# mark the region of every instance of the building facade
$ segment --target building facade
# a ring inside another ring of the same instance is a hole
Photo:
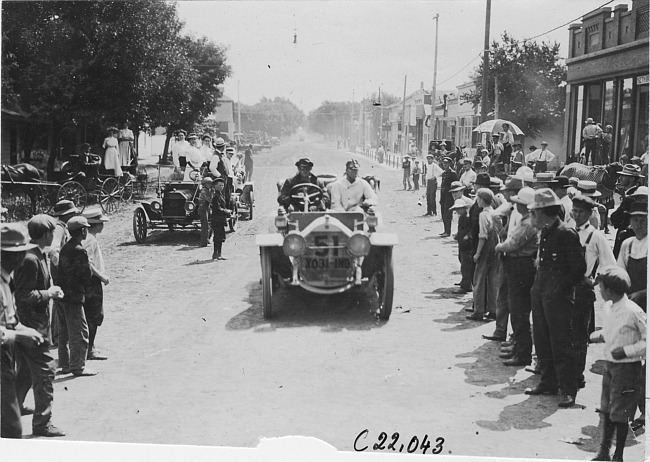
[[[568,58],[566,62],[568,69],[566,95],[565,144],[567,156],[578,156],[582,148],[582,132],[586,119],[591,118],[602,125],[603,130],[610,124],[613,130],[613,137],[608,151],[610,161],[618,161],[624,153],[628,158],[642,155],[648,148],[648,122],[649,45],[648,0],[633,0],[631,6],[623,4],[610,8],[602,8],[583,17],[581,23],[571,24],[569,28],[570,37]]]

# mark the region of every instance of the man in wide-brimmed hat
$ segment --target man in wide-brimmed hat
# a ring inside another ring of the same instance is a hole
[[[453,162],[450,157],[445,156],[442,160],[442,164],[443,172],[441,176],[441,183],[440,202],[442,219],[444,228],[443,233],[440,234],[441,237],[447,237],[451,236],[451,228],[453,213],[450,208],[453,204],[453,198],[450,191],[452,182],[458,181],[458,177],[456,173],[452,168]]]
[[[611,214],[610,219],[611,223],[617,230],[613,251],[615,256],[618,257],[618,252],[623,241],[633,235],[632,231],[629,228],[629,215],[625,212],[628,212],[632,203],[638,200],[647,202],[648,198],[648,191],[647,187],[641,185],[642,178],[638,166],[629,164],[624,166],[623,170],[618,172],[619,176],[618,182],[616,188],[622,199],[618,208]],[[640,190],[642,194],[637,194]]]
[[[584,372],[589,335],[591,331],[595,330],[593,319],[595,315],[594,308],[595,297],[594,282],[598,268],[603,268],[615,264],[615,259],[605,235],[597,228],[591,225],[589,221],[594,209],[597,205],[593,199],[587,195],[579,194],[572,200],[572,214],[575,228],[579,235],[581,244],[585,250],[586,270],[583,278],[576,287],[575,298],[575,306],[572,317],[573,337],[573,346],[576,357],[576,378],[579,388],[585,385]]]
[[[640,166],[633,164],[626,164],[623,169],[617,172],[618,176],[616,190],[621,196],[623,198],[633,193],[638,187],[642,185],[642,181],[644,177],[641,173],[641,169]]]
[[[574,296],[575,286],[582,280],[586,270],[586,265],[582,247],[576,230],[567,227],[560,217],[562,210],[561,202],[549,187],[536,190],[533,203],[528,206],[535,226],[541,232],[538,256],[539,265],[531,292],[531,302],[535,348],[541,372],[541,381],[535,388],[525,390],[526,394],[533,395],[556,394],[560,391],[562,396],[558,406],[564,408],[574,406],[577,389],[575,366],[575,358],[572,351],[571,314],[574,307]]]
[[[295,164],[298,170],[296,175],[285,180],[277,200],[279,204],[287,210],[296,209],[300,206],[291,196],[291,191],[293,187],[299,184],[310,183],[318,187],[322,190],[322,198],[316,198],[316,202],[310,206],[310,210],[324,210],[329,207],[329,197],[324,182],[315,175],[311,173],[314,163],[308,158],[301,158]]]
[[[541,148],[534,151],[530,154],[530,158],[534,163],[534,169],[535,173],[542,172],[546,172],[548,169],[548,164],[554,160],[555,156],[548,148],[548,143],[545,141],[541,141]]]
[[[535,273],[534,261],[537,251],[537,230],[532,223],[528,208],[534,202],[535,192],[531,187],[523,187],[517,193],[509,198],[515,209],[511,215],[511,222],[516,213],[519,217],[518,223],[508,229],[508,234],[506,240],[495,247],[495,251],[503,254],[503,270],[505,282],[507,289],[507,305],[510,316],[513,331],[512,346],[502,352],[501,358],[505,359],[504,364],[508,366],[525,366],[531,364],[532,350],[532,341],[529,321],[531,308],[530,291],[534,281]],[[507,329],[507,324],[490,337],[485,337],[491,340],[505,340]],[[497,310],[497,322],[500,316]]]
[[[37,330],[30,328],[19,322],[14,301],[13,285],[10,281],[12,272],[22,262],[26,251],[36,248],[36,244],[28,242],[22,226],[14,223],[4,223],[0,225],[1,267],[0,288],[0,370],[2,391],[0,402],[1,406],[0,437],[18,439],[22,438],[21,412],[16,391],[16,353],[18,348],[37,348],[45,343],[43,336]]]
[[[585,151],[585,164],[589,166],[589,161],[590,155],[593,151],[593,160],[595,161],[597,154],[598,146],[598,142],[602,135],[602,129],[596,124],[594,122],[593,118],[589,117],[585,122],[586,125],[583,129],[582,134]]]

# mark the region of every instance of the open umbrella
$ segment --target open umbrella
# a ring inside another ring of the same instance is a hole
[[[492,119],[484,122],[478,126],[473,130],[474,132],[485,133],[491,133],[495,134],[503,131],[502,124],[506,123],[510,125],[510,127],[515,135],[524,135],[523,131],[514,123],[504,119]]]

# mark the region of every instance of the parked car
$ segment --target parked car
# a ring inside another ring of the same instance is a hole
[[[308,212],[309,205],[321,199],[324,191],[319,187],[311,183],[298,185],[292,189],[292,196],[300,202],[295,209],[304,211],[286,213],[281,207],[274,219],[273,232],[256,235],[256,243],[260,248],[262,274],[263,314],[266,319],[273,316],[272,296],[274,291],[283,286],[300,287],[309,292],[328,295],[342,293],[357,287],[364,286],[377,296],[377,314],[381,319],[388,320],[392,311],[394,282],[392,251],[398,240],[396,234],[376,232],[378,218],[371,209],[369,213],[328,211]]]
[[[146,241],[149,230],[160,229],[167,229],[171,231],[177,229],[191,229],[200,230],[200,218],[198,212],[198,198],[201,187],[200,180],[196,181],[169,181],[164,184],[161,193],[162,197],[147,201],[143,201],[139,203],[133,213],[133,231],[136,242],[141,244]],[[232,197],[233,216],[229,219],[228,226],[231,232],[235,231],[238,218],[237,209],[237,197]]]

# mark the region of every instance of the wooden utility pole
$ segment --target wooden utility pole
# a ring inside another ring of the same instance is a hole
[[[488,79],[489,75],[489,52],[490,22],[491,0],[486,0],[487,4],[486,9],[485,34],[484,43],[483,72],[482,80],[481,103],[481,123],[487,120]]]
[[[436,23],[435,43],[434,60],[433,82],[431,99],[430,131],[429,129],[430,137],[428,141],[435,140],[435,112],[436,96],[437,74],[438,43],[438,24],[439,14],[436,14],[433,19],[435,19]]]
[[[407,129],[406,131],[407,124],[405,118],[406,97],[407,77],[405,74],[404,84],[403,97],[402,120],[402,154],[405,154],[408,146],[407,141]]]
[[[238,115],[237,113],[238,120],[237,127],[238,133],[242,134],[241,123],[241,114],[240,97],[240,93],[239,89],[240,87],[240,83],[238,79],[237,94],[238,99],[237,101]],[[240,141],[241,139],[241,134],[240,136]]]
[[[498,77],[495,73],[494,80],[495,101],[494,113],[494,117],[492,118],[496,119],[499,118],[499,92],[498,81]]]

